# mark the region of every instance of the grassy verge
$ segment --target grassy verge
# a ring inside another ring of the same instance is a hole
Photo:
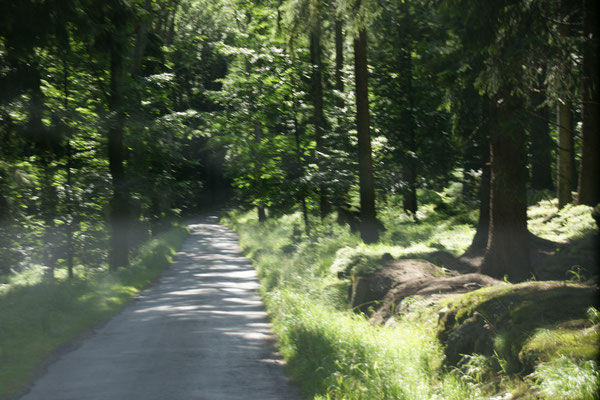
[[[53,281],[43,280],[41,271],[32,270],[13,278],[0,289],[0,399],[17,392],[52,351],[119,311],[130,298],[150,284],[155,277],[169,264],[174,253],[178,250],[188,233],[187,227],[178,226],[144,244],[131,267],[114,273],[103,271],[90,272],[80,267],[76,270],[76,277],[70,281],[59,274],[59,278]]]
[[[310,237],[303,233],[301,216],[297,214],[272,219],[260,225],[252,212],[233,211],[222,221],[239,232],[241,245],[246,255],[252,259],[261,280],[261,289],[291,375],[300,385],[307,399],[475,399],[502,396],[511,391],[522,399],[545,398],[576,398],[582,393],[593,393],[600,383],[597,364],[571,358],[553,358],[536,366],[535,372],[525,379],[493,370],[498,361],[478,354],[465,358],[458,368],[444,366],[443,348],[436,335],[438,315],[429,307],[415,307],[411,313],[382,326],[374,326],[367,319],[348,310],[345,302],[349,282],[337,279],[336,272],[352,270],[368,271],[384,252],[393,256],[426,258],[442,250],[457,256],[467,248],[473,236],[476,213],[470,212],[445,214],[431,205],[422,206],[418,224],[406,216],[390,203],[379,212],[387,229],[380,243],[366,246],[345,227],[337,225],[333,219],[313,224]],[[530,208],[531,232],[564,244],[597,231],[587,207],[579,206],[558,213],[550,202],[541,202]],[[561,376],[559,372],[568,370],[580,373],[577,377]]]
[[[261,224],[248,214],[235,212],[223,221],[238,230],[243,251],[253,260],[262,283],[262,292],[281,343],[280,349],[287,361],[291,375],[300,385],[306,398],[317,399],[472,399],[481,398],[478,389],[463,382],[454,373],[441,368],[443,356],[441,347],[435,340],[435,327],[431,319],[404,319],[393,326],[377,327],[364,318],[346,310],[345,297],[348,287],[332,273],[331,267],[355,258],[347,255],[358,253],[370,255],[388,251],[407,254],[420,250],[427,252],[436,249],[407,240],[404,248],[385,243],[370,247],[362,245],[358,237],[330,220],[313,227],[310,238],[300,232],[300,215],[290,215]],[[416,234],[421,234],[421,228],[415,228]]]

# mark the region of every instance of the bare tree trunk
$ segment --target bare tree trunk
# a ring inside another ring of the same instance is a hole
[[[479,190],[479,199],[480,201],[478,221],[475,235],[467,253],[476,253],[485,250],[487,245],[489,236],[490,214],[491,177],[490,164],[490,143],[489,139],[490,123],[490,107],[492,107],[490,99],[486,96],[482,100],[481,157],[481,166],[482,172]]]
[[[481,268],[482,273],[498,278],[507,277],[512,281],[524,281],[531,276],[531,266],[529,252],[529,233],[527,227],[527,205],[526,200],[527,162],[525,149],[526,137],[517,113],[522,106],[522,100],[510,95],[506,95],[497,102],[496,113],[490,119],[491,124],[490,149],[491,172],[490,221],[488,244]]]
[[[44,263],[47,269],[46,276],[53,280],[56,267],[58,242],[57,228],[54,221],[57,215],[58,195],[56,187],[53,184],[56,168],[52,166],[52,159],[46,154],[42,159],[43,166],[41,196],[41,212],[45,224],[43,252]]]
[[[260,145],[261,140],[263,132],[263,124],[259,121],[253,121],[254,133],[254,137],[256,145]],[[262,203],[258,204],[257,211],[259,222],[266,222],[267,218],[265,207]],[[263,186],[261,175],[261,165],[257,161],[255,170],[256,176],[258,183],[259,188]]]
[[[368,95],[367,45],[367,33],[365,28],[360,30],[358,37],[354,39],[354,53],[356,96],[357,116],[357,125],[359,160],[360,213],[361,221],[360,230],[362,239],[367,243],[372,243],[379,240],[379,235],[378,222],[376,218],[375,202],[374,181],[372,162],[370,127],[370,117]]]
[[[72,160],[72,155],[71,136],[70,131],[67,134],[66,152],[67,160],[65,168],[67,177],[66,188],[66,232],[67,240],[66,257],[68,273],[68,276],[71,280],[74,276],[73,272],[74,256],[74,221],[73,198]],[[63,105],[66,112],[69,108],[69,74],[67,58],[70,51],[68,47],[64,54],[63,63],[64,78],[63,87],[64,98],[63,99]]]
[[[336,19],[335,24],[335,88],[341,95],[344,90],[343,76],[342,74],[344,58],[343,43],[344,39],[343,32],[343,23],[340,19]],[[337,97],[337,105],[340,109],[344,107],[344,101],[342,97]]]
[[[40,213],[45,225],[44,228],[44,241],[42,251],[45,266],[47,269],[45,274],[48,278],[53,279],[56,266],[56,254],[57,242],[56,227],[54,221],[56,216],[58,199],[56,188],[53,184],[55,173],[55,168],[52,164],[56,148],[51,133],[43,124],[43,115],[45,106],[40,71],[34,66],[31,71],[33,76],[31,82],[28,129],[29,133],[34,141],[40,154],[40,160],[42,171],[41,181],[40,200],[41,205]]]
[[[171,19],[169,24],[169,28],[167,39],[167,44],[170,45],[173,43],[175,31],[175,19],[179,5],[177,2],[173,8],[172,12],[171,13]]]
[[[335,25],[335,90],[337,91],[336,102],[336,106],[338,110],[337,128],[336,132],[338,136],[336,144],[341,145],[341,149],[348,153],[352,153],[352,148],[346,136],[347,128],[344,123],[345,120],[344,115],[345,114],[344,109],[346,105],[343,96],[345,88],[343,78],[344,52],[344,43],[343,22],[336,18]],[[339,199],[335,199],[336,203]]]
[[[572,180],[574,167],[573,162],[574,149],[573,148],[573,119],[570,103],[564,104],[559,102],[557,106],[558,140],[557,178],[557,189],[558,205],[559,209],[572,202],[572,196],[571,192],[573,184]]]
[[[599,0],[584,0],[584,34],[585,40],[583,48],[583,68],[582,91],[583,102],[582,153],[577,203],[594,206],[600,202],[600,156],[599,152],[600,146],[600,86],[599,71],[600,31],[598,22]]]
[[[548,106],[544,104],[546,97],[544,93],[544,87],[541,85],[531,96],[531,112],[535,114],[530,118],[530,136],[531,146],[530,150],[531,156],[531,187],[540,190],[554,190],[554,185],[552,175],[552,152],[554,144],[550,136],[549,122],[549,116],[550,112]]]
[[[298,177],[303,177],[305,172],[304,163],[302,152],[301,138],[303,131],[301,133],[301,128],[297,117],[299,108],[298,99],[294,95],[292,100],[293,104],[293,115],[294,131],[296,154],[296,172]],[[305,231],[306,235],[310,235],[311,231],[306,199],[307,191],[306,185],[302,182],[298,195],[299,198],[303,216]],[[292,75],[292,86],[297,88],[297,83],[294,75]]]
[[[557,189],[558,205],[559,209],[572,202],[572,193],[574,184],[573,179],[575,175],[574,150],[574,128],[571,98],[567,95],[558,99],[557,108],[557,118],[558,130],[557,137],[558,145],[557,168]],[[570,6],[570,2],[565,0],[559,0],[559,6],[560,22],[558,25],[558,32],[561,37],[568,38],[573,36],[573,29],[572,12]],[[571,72],[572,67],[570,59],[568,58],[559,63],[558,67],[562,76],[568,76]]]
[[[412,56],[410,52],[405,52],[405,62],[407,67],[406,71],[406,88],[409,101],[408,130],[406,139],[409,151],[409,155],[406,167],[406,176],[408,188],[404,194],[403,206],[406,212],[410,213],[416,221],[417,217],[416,214],[418,209],[417,196],[417,153],[416,130],[416,124],[414,112],[413,71]]]
[[[110,269],[114,270],[129,265],[128,255],[129,251],[129,195],[126,182],[124,165],[125,157],[123,140],[124,136],[125,115],[124,108],[124,84],[125,74],[123,49],[113,42],[110,53],[110,91],[109,108],[111,115],[108,131],[108,152],[109,168],[112,180],[113,194],[111,201],[110,219],[111,231],[109,265]]]
[[[323,219],[330,211],[330,202],[327,195],[326,183],[322,181],[322,177],[326,169],[324,162],[325,148],[323,137],[325,122],[323,99],[323,84],[321,50],[321,23],[319,19],[314,25],[310,33],[311,78],[312,102],[313,100],[314,113],[313,120],[315,133],[316,151],[316,162],[321,177],[321,181],[318,186],[318,190],[320,198],[320,215]]]
[[[133,58],[131,65],[131,71],[130,73],[133,78],[136,78],[139,74],[142,66],[143,56],[145,51],[147,40],[147,34],[149,22],[149,19],[146,17],[139,23],[136,29],[136,37]],[[146,12],[151,12],[151,7],[150,0],[145,0],[144,4],[144,8]]]
[[[490,213],[491,177],[489,144],[487,138],[485,139],[486,145],[483,146],[482,153],[482,172],[479,190],[479,197],[480,201],[479,214],[476,232],[469,250],[476,251],[481,251],[486,248],[489,236]]]
[[[298,177],[302,177],[304,174],[304,169],[302,159],[302,154],[300,136],[301,136],[300,129],[297,117],[295,111],[294,114],[293,120],[294,124],[294,131],[296,150],[296,168]],[[301,187],[298,195],[299,197],[302,211],[305,228],[305,233],[310,236],[310,228],[309,219],[306,201],[306,192],[304,187]],[[294,111],[296,110],[296,100],[294,100]]]
[[[73,190],[72,167],[72,148],[70,140],[68,138],[67,147],[67,162],[66,166],[67,174],[67,197],[66,201],[67,203],[67,240],[66,257],[68,273],[68,276],[71,280],[74,276],[73,268],[74,266],[74,255],[75,251],[74,240],[74,224],[75,222],[73,206]]]
[[[260,222],[265,222],[267,219],[265,208],[266,207],[262,204],[261,204],[257,207],[259,223]]]

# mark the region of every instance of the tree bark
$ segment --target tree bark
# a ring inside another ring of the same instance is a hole
[[[293,119],[294,129],[296,165],[295,171],[297,175],[297,178],[303,177],[305,172],[304,160],[302,154],[301,136],[303,135],[303,129],[302,132],[298,119],[298,115],[300,106],[297,99],[294,95],[292,99],[293,107]],[[298,197],[302,211],[304,223],[305,231],[308,237],[311,232],[309,217],[306,199],[307,193],[306,185],[303,182],[300,186],[298,193]],[[292,75],[292,86],[297,87],[295,75]]]
[[[405,61],[407,66],[406,75],[407,80],[406,85],[410,108],[408,116],[408,125],[407,140],[409,155],[406,167],[407,172],[406,176],[408,188],[404,195],[404,207],[405,211],[411,214],[416,221],[417,217],[416,214],[418,209],[417,196],[417,154],[416,131],[416,124],[414,112],[413,75],[412,56],[409,51],[405,56]]]
[[[335,24],[335,89],[339,92],[339,96],[337,98],[337,105],[340,109],[344,108],[344,100],[341,96],[344,91],[343,74],[342,72],[343,68],[344,57],[343,44],[344,39],[343,32],[343,23],[340,19],[336,19]]]
[[[58,238],[56,234],[56,226],[54,221],[57,213],[58,195],[53,183],[55,175],[55,168],[52,164],[55,158],[56,143],[52,140],[54,135],[44,126],[43,117],[45,107],[40,70],[34,67],[32,70],[29,112],[28,130],[37,148],[42,171],[40,197],[40,212],[44,225],[44,241],[42,249],[42,255],[46,269],[45,276],[53,280],[56,266]]]
[[[379,235],[378,222],[376,218],[374,183],[371,148],[370,125],[370,118],[368,94],[367,44],[367,33],[365,28],[360,30],[358,37],[354,39],[354,55],[355,77],[356,104],[357,110],[357,126],[359,161],[360,214],[361,220],[360,231],[362,240],[367,243],[372,243],[379,240]]]
[[[149,21],[146,16],[138,25],[136,28],[136,37],[134,50],[133,57],[131,65],[131,76],[135,79],[139,74],[142,68],[143,56],[145,51],[147,40],[147,33],[148,29]],[[144,8],[146,12],[151,12],[151,7],[150,0],[145,0],[144,4]]]
[[[301,140],[300,139],[301,134],[296,112],[297,106],[295,98],[294,101],[294,114],[293,118],[294,126],[294,131],[296,155],[296,172],[298,178],[304,176],[304,168],[302,158]],[[305,229],[305,233],[310,236],[310,228],[308,212],[306,201],[306,191],[303,184],[298,193],[299,198],[302,211]]]
[[[43,256],[46,269],[46,276],[53,280],[56,267],[56,263],[58,256],[57,251],[59,238],[58,238],[56,225],[54,221],[57,216],[58,195],[57,190],[53,183],[55,175],[55,167],[52,166],[52,157],[47,154],[42,157],[41,161],[43,165],[41,196],[41,212],[45,227],[44,233]]]
[[[543,103],[546,99],[542,87],[532,94],[530,99],[531,103],[530,107],[533,114],[530,119],[530,136],[531,146],[530,151],[531,157],[530,161],[531,169],[531,188],[539,190],[554,190],[554,185],[552,175],[552,152],[554,144],[550,136],[549,122],[549,107]]]
[[[491,175],[490,166],[490,148],[489,133],[491,111],[492,104],[488,97],[483,97],[482,102],[481,145],[481,168],[482,172],[479,190],[479,201],[480,201],[478,222],[475,235],[467,253],[478,253],[484,251],[487,245],[489,236],[490,216]]]
[[[572,202],[572,190],[573,184],[572,180],[574,172],[573,158],[574,154],[573,143],[573,121],[571,107],[569,103],[565,104],[560,101],[557,106],[558,142],[557,175],[557,187],[558,207],[560,209]]]
[[[74,257],[74,218],[73,195],[72,160],[72,154],[71,137],[70,130],[68,130],[66,141],[66,156],[67,158],[65,167],[67,176],[66,189],[66,234],[67,238],[66,257],[69,280],[74,277],[73,271]],[[69,75],[68,62],[67,58],[70,53],[69,40],[67,36],[67,43],[65,51],[63,55],[63,71],[64,75],[63,90],[63,105],[66,112],[69,110]]]
[[[254,137],[256,146],[260,146],[261,141],[263,132],[263,124],[259,121],[255,120],[253,123],[254,131]],[[257,212],[258,218],[261,223],[266,221],[267,217],[265,207],[261,199],[257,207]],[[264,187],[263,182],[261,175],[262,166],[260,165],[260,161],[257,160],[256,165],[255,172],[255,176],[258,183],[258,187],[260,188]]]
[[[527,162],[525,149],[526,137],[517,113],[522,106],[522,100],[508,94],[499,99],[490,119],[491,124],[490,141],[491,184],[490,209],[490,223],[488,243],[481,269],[482,273],[498,278],[506,277],[512,281],[523,281],[529,278],[532,273],[529,252],[529,233],[527,227],[527,205],[526,200]]]
[[[257,207],[259,223],[260,222],[266,222],[267,218],[265,209],[264,205],[261,204]]]
[[[405,95],[408,100],[408,108],[405,113],[405,117],[407,121],[406,130],[405,134],[400,136],[406,150],[405,162],[403,164],[403,177],[406,182],[406,189],[403,190],[403,208],[405,212],[411,215],[417,220],[416,214],[418,209],[417,194],[417,176],[418,176],[416,131],[415,98],[413,91],[413,71],[412,48],[412,42],[405,37],[406,33],[400,23],[396,22],[398,39],[398,43],[405,43],[401,47],[398,65],[398,70],[404,72],[400,75],[404,77],[398,96]],[[399,12],[403,13],[405,18],[411,19],[410,9],[407,4],[403,4]],[[403,89],[406,93],[401,93]]]
[[[599,152],[600,146],[600,80],[598,75],[600,43],[600,31],[598,23],[598,12],[599,4],[598,0],[584,0],[584,35],[585,41],[583,47],[583,63],[582,98],[583,102],[582,153],[577,203],[594,206],[600,202],[600,156]]]
[[[71,279],[75,276],[73,271],[75,250],[74,239],[74,224],[75,222],[73,204],[73,190],[72,167],[72,148],[70,138],[67,138],[67,161],[66,165],[67,177],[67,197],[66,201],[67,209],[67,241],[66,256],[68,276]]]
[[[113,270],[129,265],[128,255],[129,251],[129,195],[126,184],[124,163],[125,155],[123,144],[125,119],[124,104],[124,86],[125,74],[123,50],[116,43],[112,43],[110,54],[110,91],[109,108],[111,115],[108,131],[108,152],[109,168],[112,180],[113,194],[111,201],[110,220],[111,230],[109,264],[109,268]]]
[[[314,111],[313,121],[316,147],[315,151],[316,163],[318,167],[321,178],[318,189],[320,200],[320,215],[322,219],[330,212],[331,208],[327,193],[326,185],[322,177],[327,169],[324,164],[325,148],[323,136],[325,121],[323,99],[323,84],[321,50],[321,23],[319,19],[314,25],[310,33],[311,80],[312,99],[313,103]]]

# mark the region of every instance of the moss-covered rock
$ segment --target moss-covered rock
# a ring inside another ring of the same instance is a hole
[[[419,259],[404,259],[396,260],[383,258],[379,269],[370,273],[353,274],[351,289],[349,294],[351,307],[356,310],[372,316],[373,323],[383,323],[404,309],[401,305],[404,300],[416,296],[426,297],[429,301],[436,304],[443,298],[459,293],[464,293],[488,286],[497,285],[502,285],[506,283],[478,273],[460,274],[455,271],[439,267],[425,260]]]
[[[369,314],[373,310],[379,308],[386,294],[393,288],[404,283],[413,282],[421,282],[431,280],[433,277],[442,273],[440,268],[424,260],[399,260],[393,261],[388,260],[381,268],[368,274],[360,273],[352,276],[352,285],[350,295],[350,303],[352,308],[358,311]]]
[[[438,337],[446,346],[446,356],[449,364],[457,364],[464,354],[480,353],[487,355],[496,355],[504,364],[503,369],[513,373],[523,369],[527,371],[532,370],[527,351],[520,357],[524,345],[540,328],[553,329],[568,321],[585,319],[588,308],[597,304],[597,288],[579,284],[551,281],[553,282],[527,282],[519,284],[483,288],[466,294],[453,297],[440,313],[438,325]]]

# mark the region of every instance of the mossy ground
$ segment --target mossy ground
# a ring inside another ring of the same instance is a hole
[[[532,371],[535,364],[542,360],[534,356],[534,346],[542,347],[542,335],[535,339],[541,329],[554,334],[546,334],[546,346],[550,340],[556,340],[553,345],[576,357],[587,355],[593,357],[598,353],[584,350],[588,347],[581,343],[571,343],[561,339],[568,339],[559,335],[562,327],[567,326],[569,322],[585,320],[588,309],[597,305],[597,289],[578,284],[563,282],[527,282],[519,284],[480,289],[470,293],[458,296],[449,301],[438,325],[438,334],[442,341],[447,342],[446,355],[456,363],[460,355],[454,347],[453,338],[459,341],[472,340],[476,338],[456,338],[456,333],[467,323],[473,324],[469,334],[480,337],[488,335],[490,347],[473,350],[490,356],[494,355],[506,363],[501,367],[511,373]],[[598,338],[592,334],[586,335],[582,333],[572,337],[586,338],[587,343]],[[477,320],[473,317],[477,315],[482,316]],[[575,346],[580,346],[579,351],[575,351]],[[465,347],[460,349],[465,353]],[[541,351],[547,355],[551,353]],[[596,347],[600,344],[596,341]]]

